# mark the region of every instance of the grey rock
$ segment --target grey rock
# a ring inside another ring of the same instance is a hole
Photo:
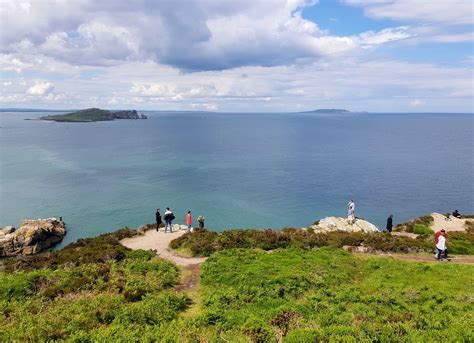
[[[26,220],[21,221],[19,229],[15,230],[4,228],[0,237],[0,257],[35,254],[43,250],[51,247],[61,241],[66,233],[66,227],[65,223],[54,218],[50,218],[46,219]]]

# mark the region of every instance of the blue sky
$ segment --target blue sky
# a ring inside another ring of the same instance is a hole
[[[151,1],[144,0],[116,1],[73,0],[65,2],[45,0],[15,1],[5,0],[0,7],[1,42],[0,61],[0,106],[65,109],[97,106],[105,108],[133,108],[147,110],[201,110],[254,112],[311,110],[316,108],[341,107],[356,111],[405,112],[473,112],[473,3],[468,0],[436,1],[410,0],[248,0],[225,2],[211,0]]]

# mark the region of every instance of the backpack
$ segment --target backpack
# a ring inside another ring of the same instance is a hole
[[[176,218],[174,214],[173,213],[169,214],[169,216],[170,220],[174,220]]]

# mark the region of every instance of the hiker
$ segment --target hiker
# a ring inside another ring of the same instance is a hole
[[[188,211],[186,216],[187,232],[192,232],[192,218],[191,211]]]
[[[435,233],[435,244],[439,243],[438,242],[439,237],[442,235],[444,236],[446,240],[448,239],[448,235],[447,235],[445,230],[443,229]]]
[[[205,219],[201,214],[197,219],[199,226],[200,229],[204,229],[204,221]]]
[[[436,244],[436,256],[438,261],[446,260],[447,258],[447,252],[446,241],[445,230],[441,230],[440,233],[441,233],[438,237]],[[444,255],[444,259],[443,260],[442,255]]]
[[[386,228],[387,232],[391,233],[392,232],[393,224],[393,213],[392,215],[391,213],[387,219]]]
[[[164,215],[164,219],[166,224],[165,227],[165,232],[166,234],[168,227],[171,234],[172,232],[172,222],[175,218],[174,214],[173,213],[170,209],[171,208],[167,207]]]
[[[350,224],[353,224],[355,221],[355,204],[353,200],[351,199],[348,204],[348,220]]]
[[[160,210],[158,207],[155,214],[156,220],[156,230],[158,233],[159,229],[159,228],[162,222],[162,218],[161,215]]]
[[[458,210],[456,209],[452,214],[453,217],[460,219],[461,217],[461,216]]]

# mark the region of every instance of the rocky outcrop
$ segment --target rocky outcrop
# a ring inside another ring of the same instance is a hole
[[[353,224],[349,223],[347,218],[335,217],[327,217],[322,219],[316,224],[309,227],[314,230],[320,232],[338,231],[353,232],[379,232],[379,230],[376,226],[369,222],[362,219],[357,219]]]
[[[56,219],[57,218],[50,218],[46,219],[24,220],[20,223],[20,227],[16,229],[10,226],[0,229],[0,257],[4,257],[22,255],[28,255],[35,254],[43,250],[51,247],[61,241],[66,233],[66,227],[64,222]]]

